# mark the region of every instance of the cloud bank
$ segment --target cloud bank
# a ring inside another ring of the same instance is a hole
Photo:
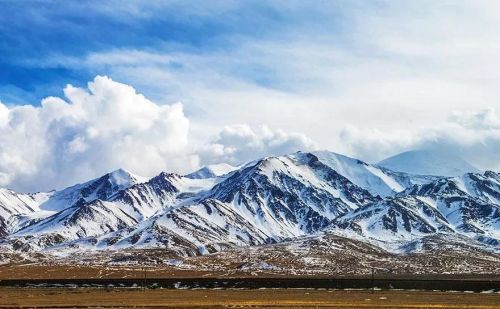
[[[390,130],[385,130],[377,128],[362,128],[354,126],[348,126],[343,129],[340,135],[342,140],[344,140],[350,151],[370,161],[375,162],[383,158],[406,150],[419,149],[432,150],[444,154],[457,154],[482,169],[500,170],[500,162],[499,158],[500,148],[500,119],[494,109],[487,109],[478,112],[474,111],[457,111],[452,113],[446,122],[432,126],[423,127],[413,130],[408,129]]]
[[[54,97],[49,97],[43,100],[40,107],[26,106],[15,106],[9,109],[0,104],[0,185],[10,185],[23,189],[30,189],[40,184],[56,187],[67,185],[69,181],[80,181],[120,167],[126,168],[141,174],[149,174],[159,169],[176,168],[189,162],[189,158],[184,162],[177,157],[186,148],[188,141],[189,120],[184,116],[182,104],[160,106],[155,104],[136,92],[132,87],[113,81],[107,77],[99,76],[88,84],[88,90],[69,85],[63,90],[67,100]]]
[[[237,165],[261,157],[318,149],[318,145],[309,137],[301,133],[289,132],[264,125],[256,126],[238,124],[219,127],[216,134],[208,134],[202,130],[193,130],[197,125],[185,115],[182,104],[160,105],[147,99],[132,87],[99,75],[84,88],[67,85],[64,90],[65,99],[53,97],[45,98],[38,107],[30,105],[10,107],[0,103],[0,185],[23,191],[47,190],[66,186],[89,179],[119,168],[124,168],[143,176],[152,176],[162,171],[186,173],[206,164],[225,162]],[[500,119],[493,108],[479,111],[453,112],[446,122],[436,125],[402,129],[370,128],[351,125],[344,127],[339,136],[343,147],[348,153],[368,161],[374,162],[402,151],[414,149],[426,149],[440,152],[458,154],[483,169],[500,169],[498,158],[500,151]]]
[[[172,43],[171,36],[155,32],[154,40],[145,44],[111,44],[105,48],[87,48],[79,54],[66,53],[64,57],[57,53],[26,63],[36,68],[64,68],[72,72],[88,72],[93,75],[104,73],[134,86],[153,100],[167,102],[182,100],[185,112],[200,130],[215,136],[222,126],[232,123],[244,123],[254,128],[267,124],[289,131],[299,131],[321,143],[321,147],[352,154],[338,134],[347,124],[365,130],[376,128],[398,140],[398,134],[412,134],[402,138],[409,142],[420,128],[447,122],[447,117],[455,110],[482,110],[497,106],[499,96],[500,66],[499,3],[494,1],[468,1],[440,2],[424,0],[417,3],[401,3],[397,1],[383,1],[317,2],[311,5],[296,1],[253,4],[242,2],[221,2],[217,9],[212,4],[191,6],[162,6],[148,9],[149,5],[139,5],[126,11],[131,14],[136,13],[141,17],[136,22],[143,26],[143,15],[157,22],[176,19],[180,24],[165,26],[165,32],[187,30]],[[193,29],[193,11],[198,25],[206,31]],[[149,31],[140,37],[151,38],[153,30]],[[374,150],[382,158],[385,151]],[[103,10],[112,15],[114,10]],[[115,12],[120,18],[124,12]]]
[[[151,176],[162,171],[186,172],[197,168],[200,164],[227,161],[238,164],[261,155],[278,154],[312,147],[313,143],[305,136],[295,133],[289,134],[281,130],[273,130],[264,126],[255,130],[245,124],[225,127],[218,135],[209,137],[197,146],[190,142],[190,122],[184,113],[182,104],[158,105],[137,92],[133,87],[116,82],[105,76],[98,76],[88,84],[88,89],[79,88],[69,85],[64,89],[65,100],[55,97],[45,98],[38,108],[30,105],[8,107],[0,102],[0,186],[6,186],[25,191],[59,188],[98,176],[118,168],[124,168],[140,175]]]
[[[199,152],[203,162],[225,162],[236,165],[262,157],[270,155],[279,155],[292,153],[298,151],[305,151],[315,149],[316,145],[312,140],[303,134],[297,133],[288,133],[280,129],[274,130],[264,125],[257,128],[253,128],[247,125],[234,125],[224,127],[215,139],[207,146],[201,149]]]

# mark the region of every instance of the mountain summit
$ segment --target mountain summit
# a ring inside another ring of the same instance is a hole
[[[196,179],[201,179],[212,178],[222,176],[227,174],[237,169],[237,167],[224,163],[218,163],[220,164],[215,164],[204,166],[198,170],[194,172],[187,175],[186,176],[187,178]]]
[[[469,172],[479,172],[479,170],[457,155],[443,154],[431,151],[423,150],[415,150],[401,153],[390,157],[379,162],[377,165],[394,171],[420,175],[447,176],[459,176]]]

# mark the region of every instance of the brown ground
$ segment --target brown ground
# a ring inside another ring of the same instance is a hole
[[[466,276],[487,276],[500,277],[500,254],[470,245],[460,240],[443,239],[444,236],[428,237],[422,243],[422,251],[406,254],[393,254],[371,244],[327,233],[318,237],[307,237],[292,241],[275,244],[247,247],[226,248],[221,252],[200,256],[181,256],[167,249],[133,249],[114,251],[76,251],[68,255],[61,256],[29,252],[0,252],[0,277],[21,278],[66,278],[82,277],[79,273],[90,273],[85,277],[126,277],[140,275],[142,266],[149,269],[148,277],[194,277],[204,276],[225,277],[247,277],[262,276],[285,277],[305,276],[322,277],[344,277],[370,276],[373,270],[378,277],[412,276],[417,275],[442,277],[443,274],[454,274],[462,278]],[[35,272],[31,277],[31,266]]]
[[[151,266],[147,267],[133,266],[78,265],[54,265],[32,264],[19,264],[15,265],[0,265],[0,280],[9,279],[82,279],[106,278],[111,279],[134,278],[143,278],[146,271],[146,278],[201,278],[206,277],[219,278],[230,277],[235,278],[264,277],[268,278],[272,277],[301,278],[313,277],[314,278],[327,278],[333,276],[323,275],[294,275],[279,273],[262,271],[258,272],[242,271],[225,272],[217,270],[213,271],[203,271],[192,269],[179,269],[174,267],[164,266]],[[375,273],[375,278],[426,279],[455,279],[478,280],[500,280],[500,275],[494,273],[484,274],[399,274]],[[369,278],[371,275],[349,275],[343,276],[335,275],[332,277],[365,278]]]
[[[0,280],[5,279],[83,279],[106,278],[120,279],[123,278],[143,278],[144,274],[143,268],[139,267],[129,267],[115,266],[111,267],[103,266],[90,266],[68,265],[11,265],[7,266],[0,266]],[[191,277],[201,277],[210,273],[205,272],[189,271],[180,271],[173,268],[166,267],[162,268],[155,268],[150,267],[145,268],[148,278]]]
[[[385,291],[377,291],[373,294],[367,291],[297,290],[166,290],[160,289],[143,291],[134,289],[104,289],[82,288],[75,289],[9,288],[0,288],[0,308],[72,308],[76,307],[83,308],[95,307],[106,308],[116,307],[122,308],[215,308],[236,307],[259,308],[387,308],[499,308],[500,300],[500,294],[454,293],[431,292]]]

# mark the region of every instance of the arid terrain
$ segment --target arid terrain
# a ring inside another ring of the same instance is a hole
[[[52,280],[62,279],[67,280],[92,279],[164,279],[187,278],[283,278],[287,279],[300,278],[352,278],[367,279],[371,278],[371,274],[361,275],[341,275],[329,276],[307,275],[290,275],[268,271],[235,271],[230,273],[217,270],[212,270],[181,269],[171,266],[156,266],[138,267],[130,266],[76,265],[24,264],[19,264],[15,265],[6,265],[0,266],[0,280],[41,280],[45,279]],[[487,280],[500,281],[500,275],[495,273],[473,274],[402,274],[380,273],[375,272],[373,276],[377,279],[385,279],[432,280]]]
[[[362,275],[336,279],[332,277],[287,275],[269,272],[235,272],[231,274],[218,271],[200,271],[193,269],[179,269],[172,266],[140,267],[129,266],[16,264],[0,266],[0,308],[201,308],[231,308],[235,307],[258,308],[497,308],[500,301],[499,277],[494,274],[428,274],[398,274],[377,273],[373,282],[375,287],[371,290],[371,277]],[[402,290],[397,286],[401,283],[423,285],[423,289],[410,288]],[[296,286],[301,283],[321,288],[282,288],[286,285]],[[345,281],[342,289],[338,289],[329,280]],[[229,282],[229,286],[249,286],[252,288],[221,288]],[[203,288],[212,284],[216,284],[216,288]],[[353,288],[352,284],[365,286],[362,288]],[[473,289],[478,285],[483,286],[478,290]],[[267,288],[261,286],[273,286]]]
[[[299,289],[289,290],[176,290],[162,289],[151,290],[127,289],[95,289],[89,288],[79,289],[32,289],[0,288],[0,308],[76,308],[195,308],[236,308],[240,307],[253,308],[498,308],[500,294],[456,293],[401,291],[354,291],[310,290]]]
[[[378,276],[400,276],[456,274],[462,277],[480,276],[500,277],[500,256],[496,253],[478,249],[459,242],[450,243],[439,238],[428,238],[423,245],[424,251],[405,254],[394,254],[364,242],[326,233],[319,237],[304,238],[282,243],[249,247],[236,247],[212,254],[197,256],[181,256],[170,250],[156,249],[84,252],[61,256],[45,255],[38,253],[0,253],[0,278],[53,278],[53,273],[58,274],[61,269],[65,269],[59,278],[78,278],[81,272],[86,276],[107,277],[113,274],[120,278],[133,276],[137,273],[142,276],[142,269],[146,269],[148,277],[166,277],[177,276],[181,277],[204,276],[222,277],[289,276],[320,276],[324,277],[339,276],[368,276],[373,272]]]

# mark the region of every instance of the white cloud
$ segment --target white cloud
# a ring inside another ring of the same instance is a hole
[[[8,186],[22,191],[44,190],[63,187],[95,177],[118,168],[124,168],[143,176],[152,176],[161,171],[189,172],[203,164],[226,161],[236,163],[271,154],[280,154],[313,148],[314,144],[304,135],[297,133],[287,133],[282,130],[273,130],[266,126],[255,128],[245,125],[228,126],[213,137],[205,132],[191,138],[190,122],[184,113],[182,104],[159,105],[147,99],[130,86],[116,82],[107,77],[98,76],[88,84],[88,89],[79,88],[68,85],[64,90],[66,100],[50,96],[43,100],[40,107],[29,106],[15,106],[10,108],[0,103],[0,186]]]
[[[339,133],[347,124],[366,131],[376,127],[384,131],[399,132],[401,127],[411,131],[447,121],[446,117],[452,110],[477,110],[491,108],[498,104],[500,76],[500,62],[496,56],[500,51],[498,3],[461,1],[442,3],[424,1],[414,4],[381,1],[380,5],[364,2],[323,9],[319,19],[312,21],[310,16],[291,16],[308,24],[320,23],[333,32],[307,27],[289,20],[279,27],[279,36],[269,33],[262,37],[230,36],[221,38],[225,48],[198,50],[169,44],[153,49],[115,49],[87,54],[83,59],[53,59],[57,65],[85,67],[94,72],[104,72],[132,84],[159,101],[182,100],[187,114],[194,123],[193,130],[216,135],[220,127],[229,123],[244,123],[254,127],[270,124],[290,132],[299,130],[318,142],[322,148],[328,148],[340,152],[348,152]],[[289,4],[285,9],[297,12],[309,12],[298,4]],[[345,27],[329,24],[330,20],[338,20]]]
[[[251,160],[270,155],[279,155],[292,153],[301,150],[311,150],[316,148],[314,142],[303,134],[297,133],[287,133],[282,130],[273,130],[266,126],[261,126],[257,128],[252,128],[247,125],[231,125],[223,128],[214,141],[199,151],[203,161],[209,163],[214,163],[225,162],[237,165]]]
[[[64,91],[67,101],[53,97],[44,99],[40,107],[24,106],[15,106],[8,110],[9,119],[7,123],[0,117],[0,184],[22,189],[49,189],[88,179],[120,167],[126,168],[139,174],[148,175],[164,169],[184,169],[192,167],[189,157],[185,155],[188,143],[189,123],[183,112],[183,104],[166,105],[162,106],[155,104],[136,92],[132,87],[113,81],[106,77],[99,76],[88,84],[88,90],[68,85]],[[0,104],[0,114],[5,115],[5,106]]]
[[[352,154],[362,157],[374,162],[402,151],[417,149],[430,149],[444,153],[452,153],[460,155],[480,168],[487,169],[500,170],[500,162],[497,157],[500,152],[500,119],[492,108],[477,112],[469,111],[454,112],[450,115],[448,121],[432,126],[427,126],[412,130],[412,129],[387,130],[376,128],[361,128],[354,126],[348,126],[341,132],[341,137]]]
[[[0,127],[7,125],[8,121],[9,114],[9,110],[5,105],[0,102]]]
[[[266,154],[311,147],[310,139],[273,132],[275,140],[266,141],[263,125],[281,128],[287,132],[301,132],[318,143],[319,147],[357,156],[369,161],[376,161],[397,152],[414,148],[433,147],[459,152],[472,163],[484,168],[498,168],[498,118],[491,109],[497,105],[500,94],[500,34],[499,1],[437,1],[426,0],[413,3],[393,1],[330,2],[312,5],[295,2],[267,4],[287,15],[259,36],[236,32],[221,33],[209,48],[177,45],[167,42],[153,46],[91,51],[80,59],[57,55],[52,59],[36,59],[32,66],[64,67],[101,74],[107,74],[132,85],[158,102],[172,102],[182,100],[185,113],[191,119],[188,146],[176,138],[184,134],[171,135],[173,148],[154,145],[152,162],[161,161],[167,170],[181,169],[187,156],[192,165],[226,160],[237,163]],[[158,108],[145,108],[145,116],[138,112],[128,124],[121,115],[106,116],[111,111],[101,111],[102,121],[110,126],[108,133],[95,124],[84,124],[63,138],[35,139],[24,147],[34,149],[27,159],[11,154],[18,153],[16,143],[4,142],[8,137],[0,137],[1,145],[10,151],[0,151],[2,158],[24,173],[32,173],[32,162],[45,162],[58,151],[44,145],[62,145],[52,139],[64,140],[61,152],[70,160],[98,148],[91,137],[104,140],[103,135],[128,136],[127,131],[136,128],[148,132],[146,140],[163,142],[161,125],[152,125],[152,129],[145,129]],[[81,121],[76,110],[53,123],[51,130],[38,123],[38,109],[18,108],[14,116],[0,105],[0,127],[6,118],[26,124],[28,120],[50,132],[61,130],[59,123],[66,121]],[[187,10],[238,26],[237,15],[224,15],[229,11],[210,5],[194,11],[191,7]],[[133,5],[122,10],[128,14],[142,14],[143,10]],[[491,110],[484,113],[457,113],[447,118],[453,110]],[[245,123],[242,127],[229,127],[220,132],[220,127],[231,123]],[[129,143],[134,158],[136,134],[132,134]],[[112,143],[127,149],[127,137]],[[12,173],[3,173],[0,178],[5,184]],[[154,18],[156,9],[150,9],[144,16]],[[118,117],[118,128],[113,129],[114,116]],[[206,140],[218,135],[210,145]],[[106,4],[103,9],[115,12]]]
[[[494,109],[487,109],[479,112],[465,111],[457,111],[452,114],[450,118],[451,121],[460,125],[465,128],[480,130],[485,131],[491,131],[500,130],[500,117],[498,117]]]

